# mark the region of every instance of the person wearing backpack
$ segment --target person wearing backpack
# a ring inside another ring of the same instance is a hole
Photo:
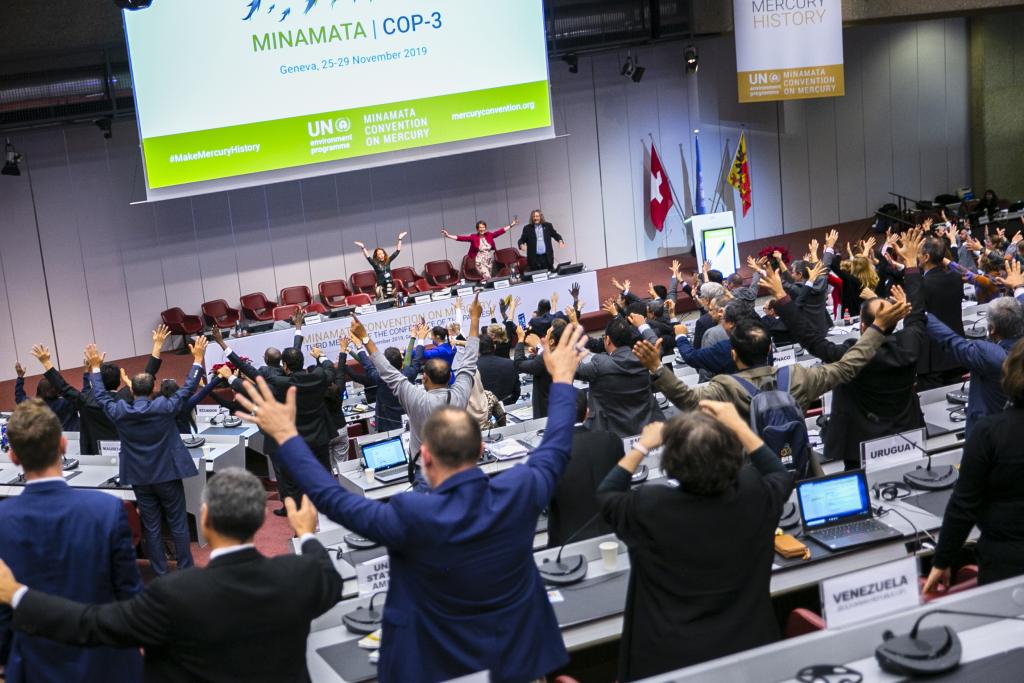
[[[750,320],[740,321],[730,335],[734,361],[739,371],[733,375],[716,375],[708,383],[691,388],[661,365],[659,344],[653,345],[643,340],[634,347],[634,353],[652,374],[654,388],[681,410],[695,410],[702,400],[732,402],[744,419],[750,421],[753,398],[748,388],[752,386],[763,398],[766,391],[773,393],[781,386],[786,386],[796,406],[786,404],[781,411],[774,404],[767,411],[761,408],[764,398],[758,402],[756,418],[763,430],[766,443],[771,439],[782,442],[799,436],[787,423],[792,421],[791,412],[796,408],[805,412],[810,404],[835,387],[850,381],[871,361],[889,330],[911,312],[909,304],[883,302],[873,323],[837,362],[810,367],[795,365],[784,368],[780,384],[780,369],[770,365],[771,337],[759,322]],[[778,397],[769,395],[772,404],[779,402]]]

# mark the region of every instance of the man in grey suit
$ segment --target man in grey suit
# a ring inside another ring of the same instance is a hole
[[[654,397],[649,374],[631,350],[631,345],[636,333],[630,322],[617,316],[607,326],[603,342],[607,354],[591,354],[584,358],[577,371],[577,378],[590,383],[589,416],[586,423],[587,429],[609,431],[621,437],[632,436],[639,432],[643,426],[651,422],[663,420],[664,416]],[[648,328],[639,330],[645,338],[656,337]]]

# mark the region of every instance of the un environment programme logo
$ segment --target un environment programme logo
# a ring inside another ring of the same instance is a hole
[[[332,120],[316,120],[307,122],[307,130],[310,137],[320,137],[330,135],[348,134],[351,130],[351,122],[349,118],[345,117],[340,117]]]
[[[243,2],[245,15],[241,18],[243,22],[261,18],[275,18],[279,24],[285,21],[294,14],[308,15],[317,6],[328,6],[333,9],[338,0],[250,0]],[[371,3],[375,0],[351,0],[353,5],[361,1]]]

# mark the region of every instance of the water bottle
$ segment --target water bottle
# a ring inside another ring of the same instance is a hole
[[[843,321],[843,325],[846,326],[850,326],[851,324],[851,318],[849,314],[849,310],[845,311],[844,310]]]

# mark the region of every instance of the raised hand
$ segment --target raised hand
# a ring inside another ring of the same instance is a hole
[[[867,239],[864,243],[863,248],[861,254],[865,257],[869,257],[872,252],[874,247],[876,243],[876,239],[872,236]]]
[[[809,269],[808,282],[812,283],[818,280],[818,279],[825,271],[825,266],[821,261],[817,262]]]
[[[302,325],[304,321],[304,314],[302,310],[298,308],[293,314],[291,321],[293,326],[296,330],[301,331]]]
[[[20,362],[15,362],[15,372],[19,378],[24,378],[26,372],[24,368]]]
[[[859,294],[859,298],[863,300],[870,300],[876,298],[876,293],[871,289],[867,287],[863,287]]]
[[[811,256],[811,261],[816,261],[818,257],[819,243],[816,238],[811,240],[808,246],[808,250]]]
[[[912,309],[910,305],[906,303],[897,303],[889,305],[885,305],[876,313],[875,324],[883,330],[888,331],[894,329],[897,323],[911,313]]]
[[[673,260],[670,269],[671,274],[677,281],[681,279],[680,275],[681,263],[677,260]]]
[[[769,268],[764,274],[758,285],[768,290],[777,301],[785,296],[785,291],[781,277],[780,272]]]
[[[397,240],[400,242],[406,237],[408,233],[407,231],[402,231],[398,236]]]
[[[339,336],[339,348],[341,353],[347,353],[348,348],[351,342],[350,336],[343,334]]]
[[[680,336],[687,336],[689,333],[687,326],[683,323],[679,323],[674,326],[674,333],[677,337]]]
[[[576,313],[576,309],[572,306],[567,306],[565,309],[565,314],[571,323],[578,323],[578,318]]]
[[[665,300],[664,305],[667,317],[670,319],[674,317],[675,313],[675,302],[672,298]]]
[[[131,379],[123,366],[119,368],[120,379],[121,383],[125,386],[131,386]]]
[[[478,329],[478,324],[483,312],[482,305],[479,300],[479,294],[477,292],[469,306],[470,319],[473,321],[472,328]],[[473,331],[471,328],[471,334]]]
[[[622,282],[623,286],[622,291],[625,292],[630,291],[631,287],[631,281],[627,279]]]
[[[225,364],[219,367],[217,371],[217,375],[222,379],[229,383],[233,379],[234,375],[231,369]]]
[[[1024,275],[1022,275],[1022,267],[1020,262],[1014,259],[1007,263],[1007,272],[1006,276],[998,279],[999,283],[1011,289],[1015,289],[1024,285]]]
[[[924,239],[924,232],[919,228],[911,228],[905,232],[900,243],[895,247],[906,266],[913,267],[917,265],[920,249]]]
[[[569,324],[563,332],[557,344],[552,344],[549,337],[545,342],[545,352],[543,356],[544,363],[554,383],[573,383],[577,367],[586,354],[582,341],[584,334],[583,327],[575,324]]]
[[[87,365],[92,372],[98,371],[104,360],[105,354],[101,353],[95,344],[88,344],[85,349],[85,360],[87,361]]]
[[[296,387],[288,388],[285,403],[277,402],[270,388],[262,376],[258,376],[255,385],[249,381],[245,381],[242,393],[236,393],[236,399],[247,413],[237,412],[236,415],[243,420],[256,425],[279,444],[299,434],[295,426],[296,404]]]
[[[352,318],[352,322],[349,329],[349,334],[360,340],[367,338],[368,336],[365,328],[357,316],[353,314]]]
[[[740,416],[733,402],[723,402],[703,400],[699,405],[699,409],[710,416],[734,433],[748,453],[752,452],[763,445],[763,441],[750,427],[747,421]]]
[[[630,324],[637,328],[638,328],[645,324],[646,320],[643,316],[638,313],[629,313],[628,318]]]
[[[658,297],[656,291],[655,293],[653,282],[648,282],[648,294],[650,299],[657,299]]]
[[[826,235],[825,242],[825,247],[828,249],[834,248],[839,238],[839,234],[837,230],[834,229],[829,231]]]
[[[365,245],[366,244],[360,241],[354,241],[354,244],[364,250],[366,249]]]
[[[200,336],[196,339],[195,343],[189,346],[191,352],[195,363],[201,365],[203,364],[206,349],[208,343],[205,336]]]
[[[441,235],[446,238],[451,239],[452,239],[452,236],[446,229],[442,228],[441,231]]]
[[[310,354],[315,360],[319,360],[323,355],[323,351],[318,347],[315,346],[310,349]]]
[[[520,325],[516,325],[517,342],[521,344],[525,343],[527,336],[526,330]]]
[[[578,282],[574,282],[569,288],[569,292],[573,300],[575,301],[579,299],[581,288],[580,284]]]
[[[557,292],[553,292],[551,296],[550,301],[553,310],[558,310],[558,296]]]
[[[525,341],[525,345],[533,349],[538,349],[541,345],[541,339],[536,333],[530,333],[526,335]]]
[[[211,335],[215,343],[217,343],[224,350],[227,346],[224,341],[222,332],[219,327],[215,325],[211,331]],[[156,346],[156,343],[154,339],[154,346]]]
[[[50,350],[46,346],[40,345],[34,345],[32,349],[32,354],[46,370],[52,367]],[[23,372],[18,375],[23,377]],[[16,365],[20,366],[20,363]]]
[[[610,279],[613,286],[616,290],[622,291],[624,289],[622,284],[615,278],[614,277]]]
[[[662,340],[660,336],[654,345],[644,340],[639,341],[634,345],[633,350],[634,355],[639,359],[642,365],[652,373],[656,373],[661,366],[661,350]]]
[[[905,304],[909,302],[908,301],[906,296],[905,291],[902,286],[896,285],[891,288],[890,293],[892,299],[897,303]]]
[[[763,277],[765,274],[765,270],[759,266],[759,264],[752,256],[748,256],[747,260],[747,264],[749,268],[755,272],[759,273]]]
[[[285,497],[285,505],[288,521],[296,537],[314,533],[317,528],[318,518],[318,514],[316,509],[306,494],[303,494],[301,501],[301,507],[297,507],[293,498],[289,497]]]
[[[169,335],[171,330],[165,325],[161,323],[152,333],[152,339],[154,346],[160,345],[161,346]],[[219,332],[219,327],[214,329]]]
[[[618,315],[619,311],[616,301],[613,299],[608,299],[602,304],[602,309],[609,314],[614,317]]]

